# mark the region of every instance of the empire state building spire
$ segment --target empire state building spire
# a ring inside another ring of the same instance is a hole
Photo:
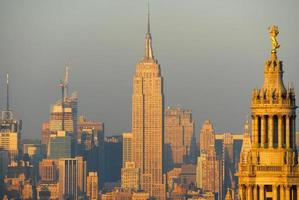
[[[148,2],[148,14],[147,31],[145,41],[145,54],[144,59],[148,60],[148,59],[152,60],[154,59],[152,47],[152,40],[150,30],[150,16],[149,1]]]

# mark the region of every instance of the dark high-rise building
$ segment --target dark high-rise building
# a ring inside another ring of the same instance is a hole
[[[118,183],[120,184],[121,177],[122,159],[122,136],[106,136],[105,139],[105,165],[104,178],[103,176],[105,183],[119,182]]]
[[[104,138],[104,123],[100,122],[92,121],[87,120],[84,116],[80,116],[78,121],[77,142],[77,155],[81,155],[87,163],[87,172],[97,172],[98,181],[99,185],[103,185],[104,181],[103,178],[104,174],[105,160],[104,147],[105,143]]]

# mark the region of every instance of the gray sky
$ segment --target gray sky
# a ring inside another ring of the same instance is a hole
[[[23,138],[39,137],[41,123],[49,118],[49,106],[59,98],[58,81],[63,78],[64,64],[71,62],[70,81],[72,90],[77,90],[79,95],[79,112],[85,114],[88,118],[105,122],[107,135],[122,133],[131,129],[131,107],[132,79],[136,64],[144,54],[144,40],[146,29],[146,0],[140,0],[25,0],[0,0],[0,67],[1,83],[4,83],[5,72],[10,72],[12,81],[11,88],[12,107],[16,116],[24,122]],[[281,44],[278,55],[284,62],[284,82],[293,81],[296,88],[296,93],[299,94],[299,53],[298,49],[299,45],[299,1],[261,0],[151,0],[151,27],[153,39],[154,54],[161,65],[165,85],[164,90],[167,105],[177,105],[193,109],[194,117],[197,122],[196,133],[205,119],[211,119],[217,131],[226,131],[241,132],[246,116],[250,111],[250,96],[253,87],[261,87],[263,82],[263,68],[265,60],[270,56],[271,44],[267,29],[270,24],[277,24],[281,32],[277,39]],[[1,105],[3,108],[3,86],[1,86]]]

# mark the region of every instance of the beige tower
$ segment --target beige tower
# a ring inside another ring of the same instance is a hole
[[[157,199],[165,199],[165,185],[163,184],[162,163],[163,126],[164,97],[163,90],[163,79],[160,72],[160,66],[153,55],[152,42],[149,23],[148,24],[148,29],[145,40],[145,54],[142,60],[137,64],[133,82],[132,111],[132,123],[133,145],[133,160],[138,168],[140,169],[141,177],[141,188]]]
[[[93,200],[98,200],[98,177],[97,172],[90,172],[88,173],[87,182],[87,193],[86,191],[88,199]]]
[[[272,50],[270,59],[266,61],[264,69],[264,86],[260,89],[254,89],[252,95],[251,109],[252,113],[252,148],[248,153],[246,163],[240,163],[238,175],[239,179],[239,195],[242,200],[292,200],[299,199],[299,172],[298,159],[295,141],[295,126],[296,108],[294,88],[285,88],[283,81],[283,69],[282,61],[278,61],[276,48],[280,47],[276,39],[278,32],[277,26],[272,26],[269,30],[272,41]]]
[[[132,150],[132,141],[133,135],[130,133],[123,133],[123,167],[127,166],[126,165],[126,162],[131,162],[133,161]]]
[[[189,160],[190,151],[194,132],[195,124],[194,120],[192,118],[192,109],[183,109],[179,107],[171,108],[169,107],[165,109],[164,122],[164,145],[165,160],[164,167],[166,167],[167,171],[173,168],[174,165],[180,165]]]
[[[246,120],[246,124],[245,125],[243,139],[241,151],[240,156],[240,163],[245,164],[247,163],[248,152],[250,152],[252,144],[251,146],[251,138],[249,132],[249,122],[250,121]]]

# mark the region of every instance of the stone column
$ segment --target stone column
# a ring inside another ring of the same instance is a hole
[[[296,194],[297,192],[296,196],[297,200],[299,200],[299,185],[296,185]]]
[[[291,200],[290,197],[290,187],[291,186],[287,185],[285,187],[285,200]]]
[[[284,185],[280,185],[280,200],[285,200],[285,194]]]
[[[271,116],[273,115],[269,116],[268,121],[269,119],[268,124],[268,146],[269,148],[273,148],[273,134],[274,136],[273,129],[273,116]]]
[[[265,147],[265,139],[266,135],[265,126],[265,118],[262,114],[261,119],[261,147]]]
[[[282,148],[282,140],[283,136],[282,133],[283,135],[282,126],[282,116],[278,116],[278,148]]]
[[[258,118],[257,116],[253,116],[252,119],[252,135],[253,147],[257,147],[259,146],[258,141]]]
[[[288,116],[286,116],[286,125],[285,123],[286,129],[286,147],[287,149],[290,148],[290,117]]]
[[[245,200],[243,196],[243,185],[240,184],[238,190],[240,200]]]
[[[257,185],[253,185],[253,200],[258,200],[258,195],[257,197],[258,194],[257,189],[258,191]]]
[[[265,199],[264,196],[265,198],[264,189],[264,185],[259,185],[260,190],[259,188],[260,191],[259,192],[260,197],[259,200],[264,200]]]
[[[277,196],[277,185],[272,185],[273,197],[273,199],[271,200],[277,200],[278,199]]]
[[[293,120],[293,124],[292,122],[293,125],[293,129],[292,127],[293,133],[292,132],[293,135],[293,148],[297,147],[296,146],[296,116],[292,116],[294,117],[292,118]]]
[[[249,183],[247,186],[247,199],[245,200],[253,200],[252,197],[252,187]]]

